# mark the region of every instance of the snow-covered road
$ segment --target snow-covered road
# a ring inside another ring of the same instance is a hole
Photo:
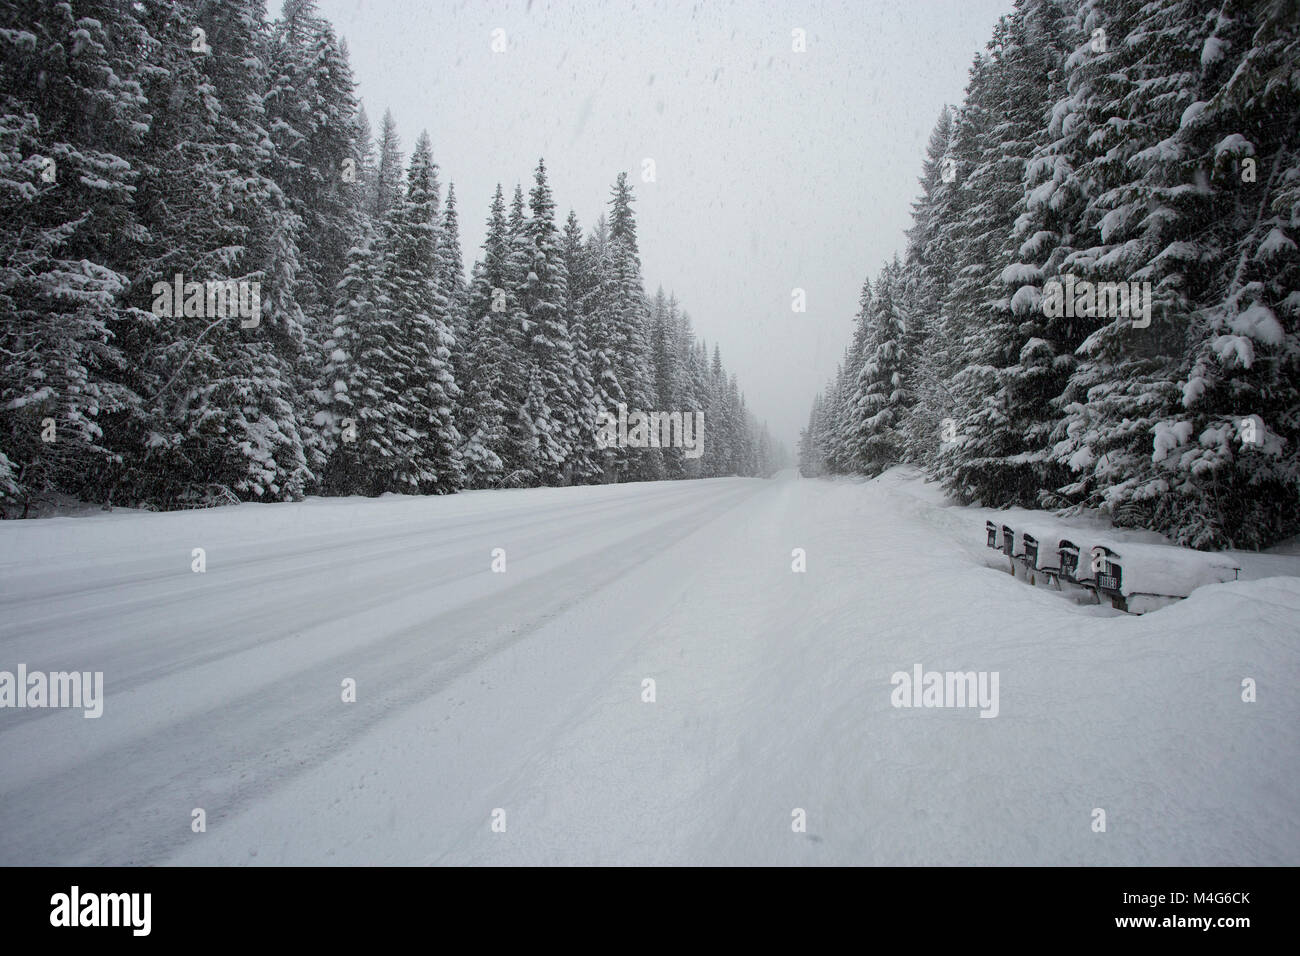
[[[335,499],[157,515],[127,513],[0,525],[0,669],[104,671],[104,716],[85,720],[80,710],[0,709],[0,864],[283,863],[1130,863],[1165,864],[1300,863],[1300,577],[1273,577],[1205,588],[1177,606],[1140,618],[1072,604],[985,566],[980,514],[944,506],[919,482],[894,474],[874,483],[736,479],[464,494],[446,498]],[[999,712],[892,707],[892,673],[924,669],[999,673]],[[1242,702],[1242,679],[1257,681],[1258,701]],[[806,551],[807,572],[791,571],[794,548]],[[193,809],[206,811],[206,833],[191,830]],[[193,549],[205,549],[206,572],[193,572]],[[343,702],[343,681],[355,680],[356,702]],[[791,826],[796,808],[806,814],[806,833]],[[504,549],[505,572],[492,570],[496,549]]]

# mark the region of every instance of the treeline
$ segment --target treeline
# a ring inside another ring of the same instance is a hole
[[[917,462],[962,503],[1105,511],[1119,525],[1154,529],[1195,548],[1264,547],[1300,532],[1300,67],[1300,16],[1292,0],[1020,0],[973,65],[963,105],[943,112],[929,142],[906,251],[865,285],[851,345],[833,382],[816,400],[798,452],[804,473],[878,473],[895,462]],[[1101,314],[1101,309],[1044,307],[1044,299],[1077,282],[1149,282],[1150,315]]]
[[[492,196],[483,255],[465,276],[454,187],[442,190],[428,135],[421,135],[405,158],[395,123],[387,113],[375,138],[357,98],[346,48],[309,0],[289,0],[273,22],[261,0],[150,0],[144,3],[0,1],[0,510],[11,517],[52,491],[95,502],[170,508],[244,500],[292,500],[307,494],[450,493],[457,489],[770,473],[781,464],[780,450],[749,412],[735,379],[692,333],[690,319],[673,298],[643,291],[631,190],[624,175],[613,188],[608,213],[586,234],[573,214],[559,222],[544,165],[539,162],[529,190]],[[628,409],[705,412],[704,455],[687,459],[679,448],[598,448],[597,416]],[[213,292],[159,304],[159,289],[180,280],[257,293],[254,314],[212,314]]]

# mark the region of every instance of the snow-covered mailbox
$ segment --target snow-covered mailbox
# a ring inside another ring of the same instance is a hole
[[[1028,531],[1022,532],[1021,545],[1017,551],[1017,555],[1028,572],[1037,569],[1039,545],[1038,539]]]
[[[1054,546],[1058,538],[1059,530],[1044,526],[1032,526],[1022,531],[1020,542],[1015,555],[1025,570],[1027,578],[1031,584],[1037,584],[1040,577],[1047,583],[1059,587],[1060,561],[1059,550]]]
[[[1058,545],[1058,578],[1073,583],[1077,583],[1076,574],[1078,568],[1079,552],[1078,546],[1068,539],[1060,539]]]
[[[1123,594],[1121,589],[1123,577],[1123,569],[1120,554],[1106,545],[1094,544],[1089,550],[1089,559],[1082,568],[1077,569],[1075,576],[1077,583],[1110,600],[1113,606],[1123,608]]]
[[[986,546],[992,549],[997,550],[1006,555],[1010,563],[1009,571],[1014,575],[1016,563],[1015,531],[1005,524],[1000,527],[1001,539],[999,543],[999,526],[992,522],[986,520]]]

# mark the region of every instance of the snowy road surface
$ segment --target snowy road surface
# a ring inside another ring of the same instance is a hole
[[[986,566],[979,513],[942,506],[930,488],[892,473],[876,483],[738,479],[463,494],[446,498],[334,499],[167,514],[123,513],[0,524],[0,669],[104,671],[104,716],[86,720],[80,710],[0,709],[0,864],[686,863],[905,864],[1300,864],[1300,577],[1278,576],[1204,588],[1181,604],[1141,618],[1073,604]],[[923,669],[999,673],[999,714],[984,720],[976,709],[892,707],[891,674]],[[1242,679],[1256,680],[1258,701],[1242,702]],[[805,549],[807,572],[792,572],[792,549]],[[191,831],[193,809],[206,811],[206,832]],[[193,572],[193,548],[206,550],[206,572]],[[505,573],[491,570],[495,548],[505,549]],[[355,680],[356,702],[342,701],[346,678]],[[1278,570],[1294,576],[1297,560],[1277,558]]]

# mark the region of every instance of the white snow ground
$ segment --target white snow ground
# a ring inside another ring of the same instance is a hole
[[[1300,556],[1247,556],[1246,580],[1198,589],[1189,600],[1140,618],[1074,604],[1013,579],[983,545],[984,511],[943,506],[933,488],[899,470],[871,483],[740,479],[463,494],[444,498],[335,499],[168,514],[112,514],[0,524],[0,669],[104,671],[106,703],[97,721],[76,710],[0,709],[0,864],[620,864],[1300,864]],[[893,708],[891,675],[920,663],[926,670],[999,671],[999,716],[984,720],[975,709]],[[792,548],[806,549],[807,573],[791,572]],[[342,703],[341,680],[356,679],[358,702]],[[194,547],[206,548],[207,573],[190,571]],[[206,810],[207,832],[191,832],[191,810]],[[1242,702],[1241,681],[1257,681],[1258,702]],[[496,547],[506,549],[507,572],[490,571]],[[807,811],[807,833],[792,831],[793,809]],[[642,679],[656,681],[656,702],[642,702]],[[1106,833],[1093,832],[1094,807],[1106,810]],[[506,832],[491,830],[493,809],[505,809]]]

